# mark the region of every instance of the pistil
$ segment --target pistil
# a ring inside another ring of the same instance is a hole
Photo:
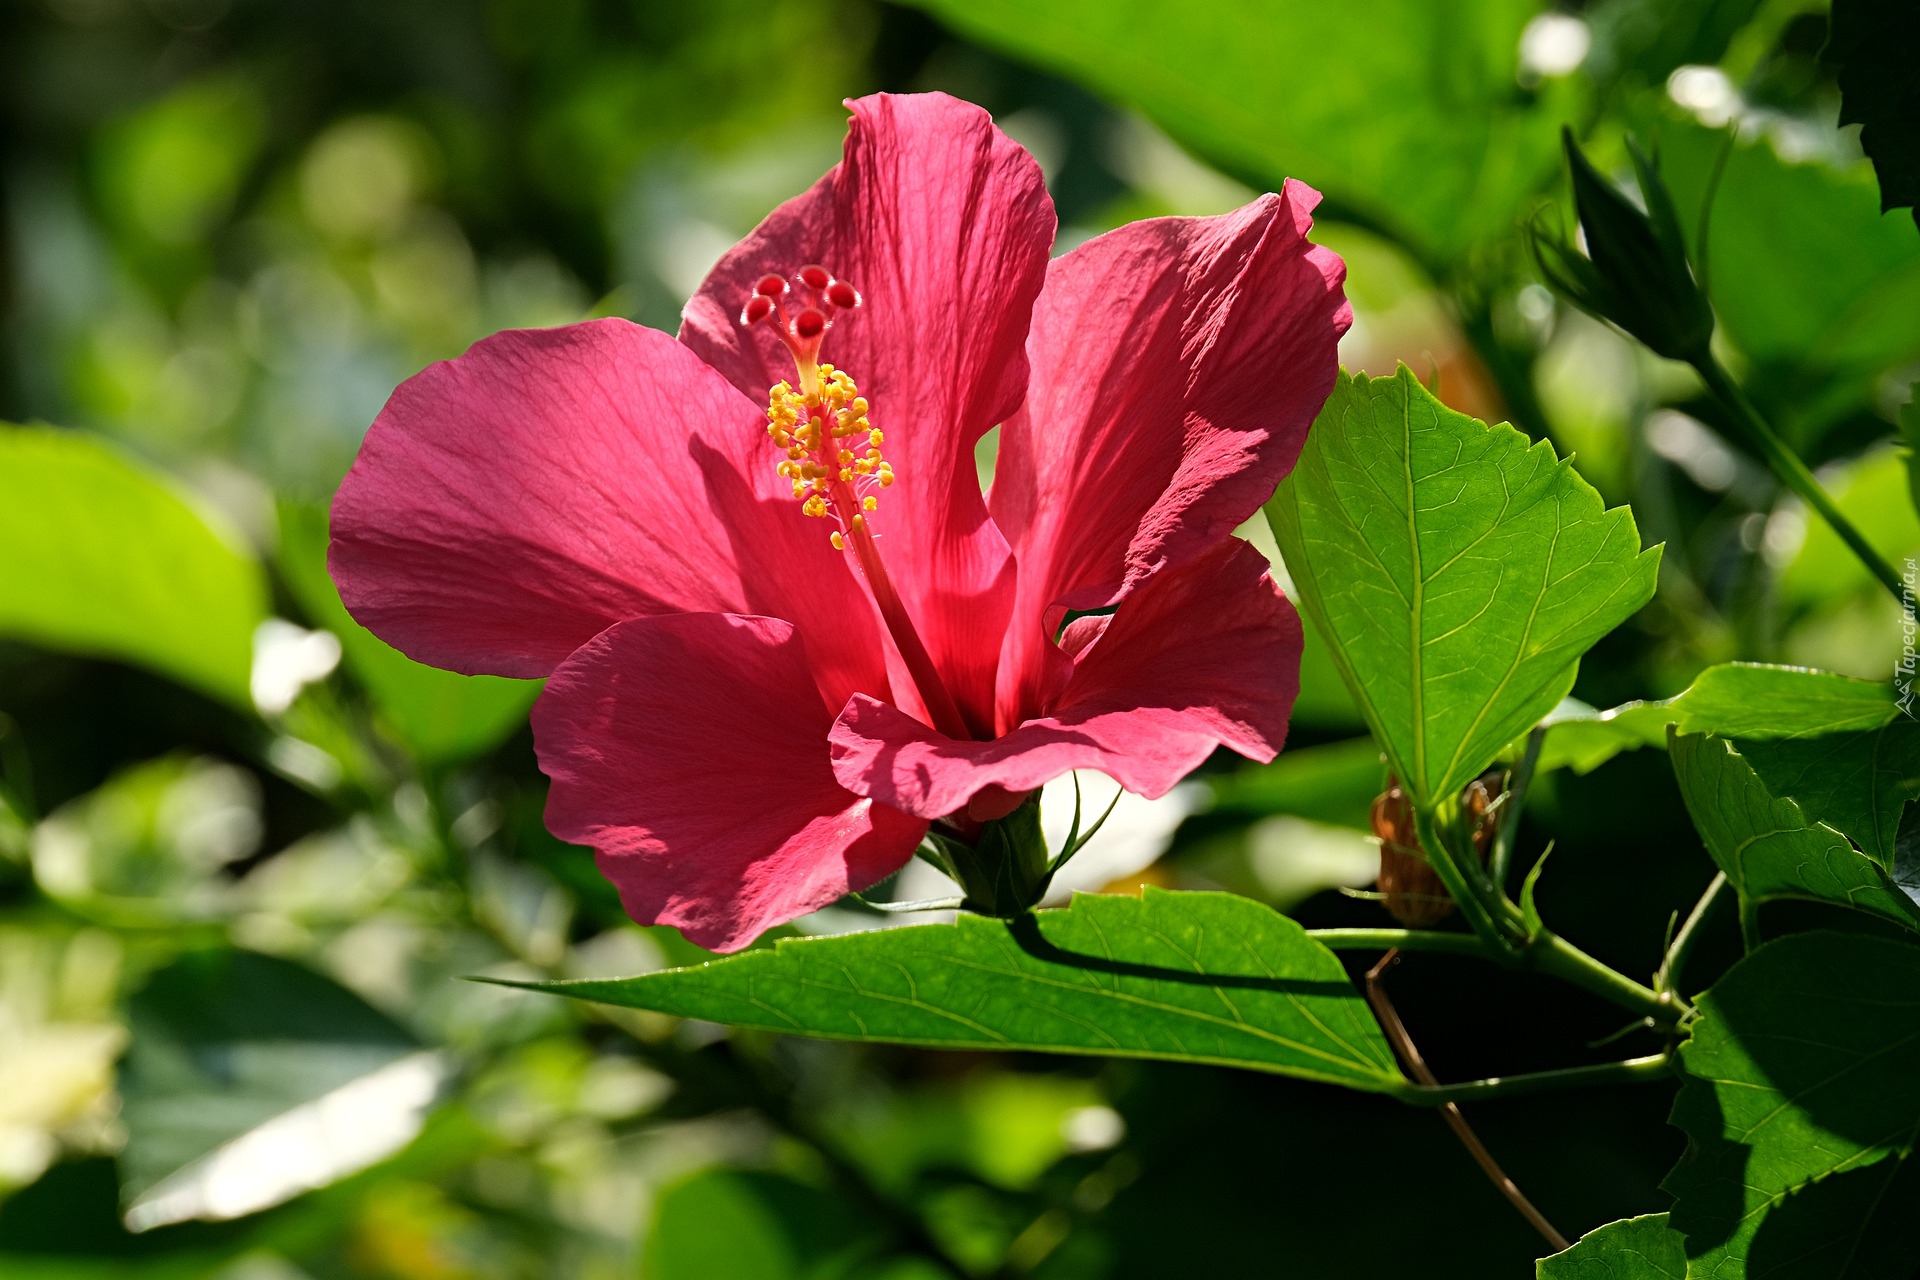
[[[781,337],[796,365],[798,388],[782,381],[769,391],[769,435],[786,456],[777,469],[789,482],[805,514],[837,523],[829,538],[836,549],[852,552],[867,582],[884,623],[936,730],[962,741],[972,736],[886,570],[868,518],[878,508],[878,491],[892,485],[895,474],[882,455],[883,434],[868,421],[869,405],[846,372],[819,360],[820,348],[837,315],[861,306],[859,291],[815,264],[802,268],[791,283],[776,274],[761,278],[742,311],[742,325],[769,324]]]

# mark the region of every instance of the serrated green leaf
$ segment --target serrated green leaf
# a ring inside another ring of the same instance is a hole
[[[1920,1134],[1920,946],[1868,935],[1816,932],[1791,935],[1756,949],[1700,998],[1701,1016],[1681,1054],[1686,1077],[1671,1118],[1690,1138],[1688,1153],[1663,1185],[1677,1197],[1669,1222],[1686,1237],[1690,1276],[1737,1280],[1746,1275],[1905,1278],[1920,1259],[1920,1237],[1905,1229],[1892,1257],[1875,1242],[1883,1228],[1911,1227],[1911,1218],[1897,1217],[1911,1192],[1889,1176],[1849,1180],[1822,1193],[1821,1181],[1905,1157]],[[1760,1234],[1783,1233],[1773,1244],[1820,1245],[1844,1257],[1850,1233],[1856,1263],[1878,1259],[1895,1265],[1873,1269],[1793,1269],[1762,1269]],[[1819,1214],[1769,1227],[1766,1222],[1794,1194],[1816,1196]]]
[[[257,563],[236,536],[217,529],[165,478],[96,438],[57,429],[0,427],[0,618],[0,634],[59,650],[126,661],[166,675],[249,711],[253,631],[266,616],[266,587]]]
[[[624,979],[525,984],[555,994],[778,1032],[932,1047],[1040,1051],[1213,1063],[1315,1079],[1370,1091],[1391,1091],[1405,1084],[1389,1047],[1336,957],[1287,918],[1253,901],[1221,893],[1175,893],[1148,887],[1143,898],[1080,894],[1070,906],[1010,922],[965,914],[954,922],[781,942],[774,947],[698,966]]]
[[[1920,11],[1907,0],[1834,0],[1830,21],[1830,38],[1822,59],[1837,66],[1841,101],[1840,123],[1861,125],[1860,144],[1874,164],[1880,187],[1882,210],[1909,207],[1920,223],[1920,96],[1914,91],[1914,67],[1920,64]]]
[[[1894,884],[1885,869],[1855,849],[1841,832],[1810,819],[1791,797],[1774,795],[1732,741],[1713,735],[1692,735],[1671,733],[1668,748],[1685,803],[1711,855],[1743,898],[1755,902],[1776,898],[1801,898],[1839,903],[1912,927],[1920,927],[1920,907]]]
[[[1341,671],[1400,778],[1420,804],[1455,793],[1565,697],[1582,653],[1652,597],[1660,552],[1640,549],[1638,530],[1626,509],[1605,510],[1600,495],[1544,442],[1533,443],[1509,426],[1490,427],[1442,405],[1404,366],[1390,379],[1342,374],[1292,472],[1267,509],[1303,606],[1329,642]]]
[[[387,725],[423,762],[438,763],[463,759],[493,748],[523,722],[541,682],[490,676],[468,676],[415,663],[359,625],[346,610],[326,569],[328,531],[326,511],[319,507],[283,501],[279,507],[280,543],[279,566],[290,590],[313,621],[339,636],[349,670],[366,689]]]
[[[1585,1235],[1572,1248],[1539,1261],[1536,1270],[1537,1280],[1685,1280],[1688,1272],[1683,1237],[1669,1227],[1667,1213],[1650,1215],[1609,1223]]]
[[[1534,100],[1516,90],[1519,37],[1539,7],[1531,0],[1464,0],[1439,7],[1416,0],[1362,0],[1338,6],[1222,0],[1206,5],[1171,5],[1143,0],[915,0],[955,28],[987,45],[1036,62],[1142,111],[1181,142],[1212,161],[1276,189],[1284,176],[1299,177],[1403,238],[1433,262],[1452,261],[1481,237],[1509,233],[1524,202],[1555,173],[1558,121],[1569,114],[1570,98],[1553,87]]]

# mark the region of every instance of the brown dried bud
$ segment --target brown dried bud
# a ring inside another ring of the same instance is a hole
[[[1434,871],[1418,838],[1412,805],[1395,777],[1389,775],[1389,789],[1375,800],[1371,812],[1371,825],[1380,842],[1380,867],[1376,882],[1386,908],[1402,926],[1416,928],[1434,924],[1453,912],[1455,904],[1438,874]],[[1469,784],[1461,796],[1463,816],[1471,824],[1475,851],[1484,862],[1497,825],[1491,815],[1500,775],[1491,772]]]

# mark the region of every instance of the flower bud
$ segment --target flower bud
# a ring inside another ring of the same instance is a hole
[[[1690,362],[1706,357],[1714,326],[1710,305],[1690,266],[1685,243],[1671,197],[1652,162],[1629,140],[1629,148],[1647,208],[1644,213],[1593,168],[1567,130],[1563,132],[1576,210],[1586,246],[1586,254],[1534,227],[1531,239],[1534,256],[1545,279],[1556,291],[1588,313],[1614,324],[1661,356]]]

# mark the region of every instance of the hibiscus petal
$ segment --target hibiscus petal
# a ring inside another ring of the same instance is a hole
[[[333,505],[330,566],[350,612],[372,631],[420,661],[469,673],[541,677],[599,631],[626,618],[686,610],[772,614],[789,619],[807,635],[826,707],[836,711],[854,689],[885,690],[878,633],[858,580],[829,543],[823,522],[806,518],[778,475],[762,411],[668,335],[612,318],[563,328],[500,333],[402,383],[375,422]]]
[[[898,477],[872,518],[891,575],[958,704],[979,732],[991,731],[994,672],[1013,590],[1008,546],[986,513],[972,452],[979,437],[1014,411],[1026,389],[1026,326],[1045,275],[1056,220],[1038,166],[978,108],[942,94],[878,95],[854,101],[844,160],[807,192],[783,205],[717,265],[686,308],[680,338],[746,393],[763,400],[772,383],[793,378],[791,361],[770,328],[739,325],[741,308],[759,278],[818,262],[861,289],[864,305],[836,321],[821,356],[851,374],[872,406],[871,421],[886,434],[885,452]]]
[[[779,619],[716,614],[685,614],[625,621],[596,636],[555,670],[532,714],[539,765],[552,781],[545,821],[558,838],[595,847],[602,872],[618,887],[626,910],[637,922],[676,925],[695,943],[716,951],[736,951],[771,926],[815,910],[896,870],[912,856],[926,823],[845,790],[834,780],[825,740],[832,719],[812,691],[806,648],[791,625]]]
[[[1158,573],[1124,600],[1075,665],[1059,704],[992,742],[960,742],[944,737],[891,707],[860,695],[850,701],[831,731],[835,775],[851,790],[927,819],[954,813],[988,787],[1027,792],[1074,768],[1096,768],[1150,799],[1165,793],[1221,744],[1262,762],[1278,754],[1298,687],[1302,632],[1297,613],[1272,581],[1260,554],[1239,539],[1230,538],[1188,565]]]
[[[1027,342],[1033,373],[1024,407],[1004,425],[990,505],[995,519],[1015,547],[1019,591],[1000,667],[999,724],[1003,727],[1030,717],[1059,691],[1071,668],[1049,641],[1064,612],[1115,604],[1156,570],[1185,563],[1214,546],[1259,508],[1294,464],[1311,422],[1334,384],[1338,339],[1351,322],[1340,258],[1306,240],[1318,194],[1291,180],[1283,188],[1223,217],[1149,219],[1098,237],[1052,263]]]

